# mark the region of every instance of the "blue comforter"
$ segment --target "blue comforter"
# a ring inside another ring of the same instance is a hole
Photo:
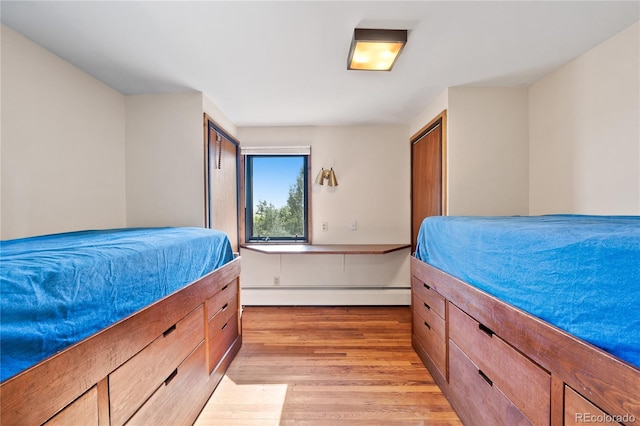
[[[4,241],[0,241],[0,380],[4,380],[69,346],[122,319],[148,305],[170,294],[232,260],[233,254],[226,233],[200,228],[141,228],[97,231],[85,231]]]
[[[549,215],[534,217],[430,217],[424,220],[419,233],[416,257],[472,285],[544,320],[640,368],[640,217],[608,216]]]

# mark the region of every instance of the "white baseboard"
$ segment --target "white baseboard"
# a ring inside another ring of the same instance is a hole
[[[245,306],[297,306],[301,305],[314,306],[341,306],[372,305],[387,306],[402,305],[407,306],[411,304],[411,294],[409,288],[389,288],[385,289],[357,288],[267,288],[242,288],[241,293],[241,303]]]

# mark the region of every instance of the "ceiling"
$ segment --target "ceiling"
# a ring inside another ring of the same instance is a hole
[[[407,124],[446,88],[458,86],[526,86],[639,20],[640,2],[636,1],[408,1],[285,1],[281,2],[261,1],[1,1],[1,22],[124,94],[170,93],[188,91],[202,91],[236,126]],[[346,64],[350,41],[355,28],[401,28],[410,30],[407,44],[392,72],[347,71]]]

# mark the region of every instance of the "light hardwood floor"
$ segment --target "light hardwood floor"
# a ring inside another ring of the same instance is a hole
[[[462,425],[410,344],[411,316],[409,307],[245,307],[243,314],[243,346],[195,424],[199,426],[212,425],[379,425],[397,424],[410,425]]]

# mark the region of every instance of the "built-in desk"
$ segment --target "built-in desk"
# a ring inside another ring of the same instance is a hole
[[[243,265],[241,280],[243,305],[288,305],[292,306],[311,305],[409,305],[411,300],[410,285],[410,244],[315,244],[269,243],[249,243],[241,245]]]
[[[385,254],[411,247],[409,244],[246,244],[240,246],[242,248],[268,254]]]

